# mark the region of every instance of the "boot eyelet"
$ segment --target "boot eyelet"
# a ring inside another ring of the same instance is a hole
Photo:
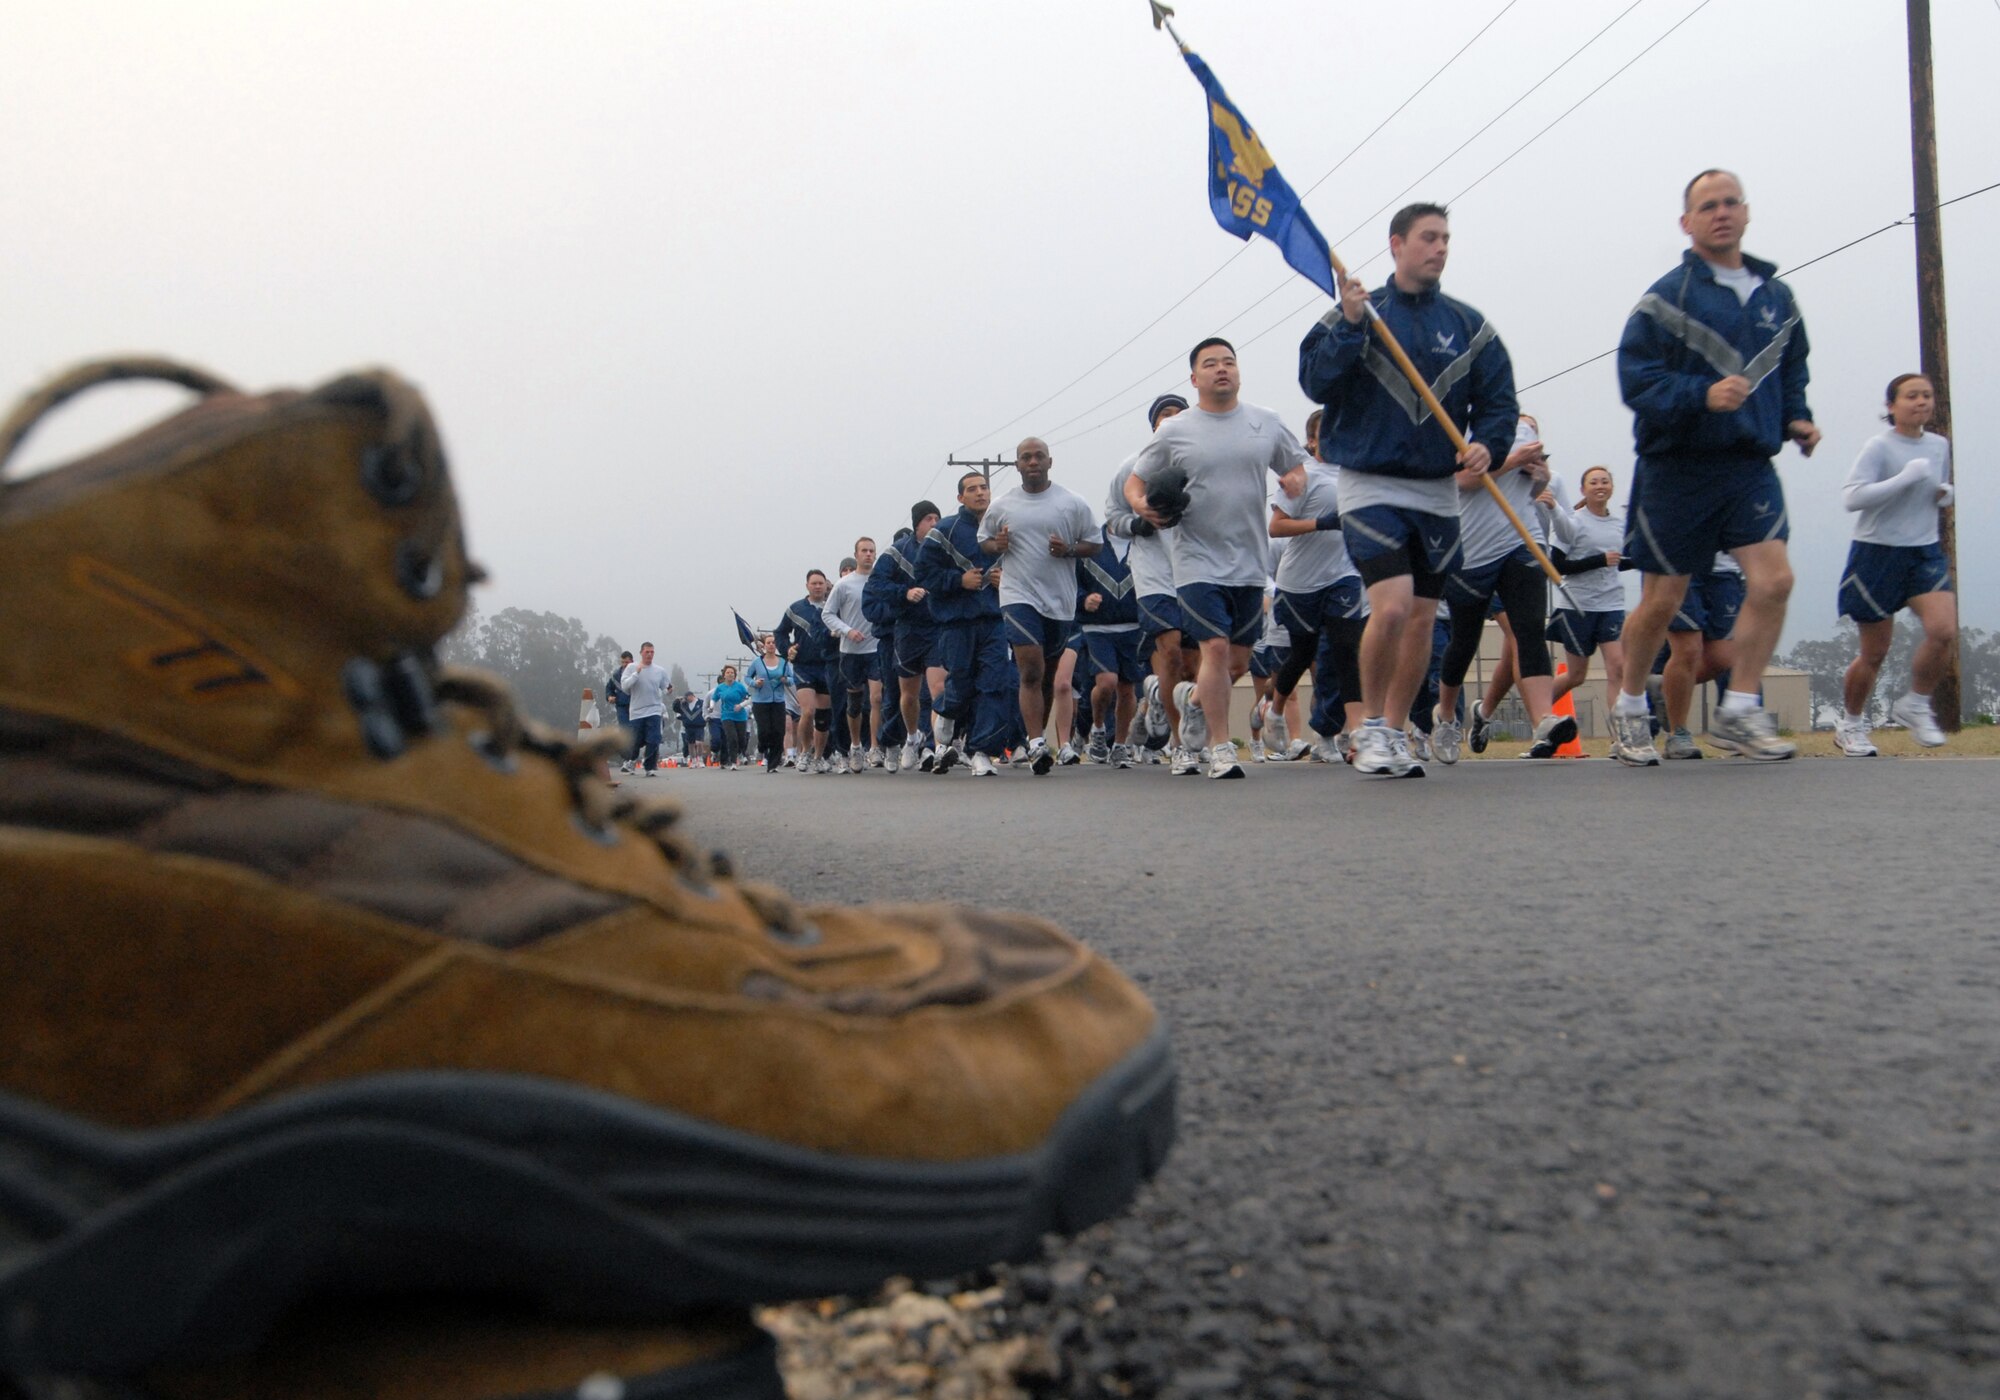
[[[594,843],[606,847],[616,846],[621,840],[621,834],[615,823],[602,826],[593,825],[580,814],[573,812],[570,817],[577,830]]]
[[[395,564],[397,581],[405,592],[418,601],[429,602],[442,592],[444,581],[444,568],[441,560],[416,541],[407,539],[398,547]]]
[[[467,744],[495,771],[510,776],[518,772],[518,762],[514,756],[496,747],[490,734],[485,731],[478,731],[467,736]]]
[[[767,931],[774,940],[790,947],[800,948],[815,946],[823,940],[824,934],[817,924],[809,920],[804,920],[798,930],[787,930],[775,925],[768,926]]]
[[[395,446],[377,444],[363,450],[360,461],[360,473],[364,487],[372,497],[385,506],[402,506],[414,500],[424,485],[426,473],[421,463],[413,455]]]
[[[689,893],[706,900],[716,900],[722,898],[722,892],[716,884],[704,881],[684,872],[678,876],[680,885]]]

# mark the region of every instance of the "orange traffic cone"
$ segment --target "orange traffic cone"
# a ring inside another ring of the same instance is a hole
[[[1581,743],[1580,734],[1558,748],[1556,758],[1583,758],[1588,757]],[[1559,716],[1566,716],[1575,719],[1575,711],[1570,691],[1566,691],[1553,703],[1553,713]],[[1555,674],[1559,679],[1567,674],[1567,662],[1557,662]]]

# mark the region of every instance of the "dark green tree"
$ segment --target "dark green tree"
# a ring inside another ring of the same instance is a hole
[[[583,689],[598,690],[617,657],[618,643],[603,635],[593,638],[580,620],[511,607],[482,620],[469,613],[467,622],[444,641],[440,656],[449,663],[476,666],[497,673],[514,688],[526,713],[558,730],[575,728]]]

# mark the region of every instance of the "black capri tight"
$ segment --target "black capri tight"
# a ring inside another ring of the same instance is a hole
[[[1289,657],[1273,679],[1273,691],[1280,702],[1288,699],[1307,670],[1331,662],[1332,673],[1329,677],[1315,670],[1318,684],[1325,687],[1330,681],[1343,703],[1360,700],[1359,652],[1367,618],[1326,618],[1322,633],[1308,633],[1293,629]]]
[[[1547,595],[1546,578],[1533,561],[1510,556],[1502,565],[1494,588],[1510,624],[1517,650],[1519,675],[1524,678],[1550,676],[1554,672],[1545,633]],[[1442,661],[1441,678],[1446,685],[1461,686],[1473,659],[1477,654],[1485,617],[1487,599],[1467,599],[1462,588],[1448,587],[1446,595],[1452,609],[1450,638]]]

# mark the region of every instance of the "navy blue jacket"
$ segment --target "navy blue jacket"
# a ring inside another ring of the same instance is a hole
[[[1457,472],[1456,454],[1446,434],[1436,425],[1405,374],[1383,348],[1366,321],[1350,326],[1336,306],[1309,331],[1300,346],[1299,381],[1305,395],[1326,410],[1319,431],[1319,457],[1349,470],[1409,478],[1438,479]],[[1370,295],[1377,310],[1467,440],[1486,446],[1496,468],[1511,450],[1519,417],[1511,361],[1494,328],[1478,311],[1435,290],[1410,295],[1396,288],[1392,280]]]
[[[1099,530],[1105,546],[1094,556],[1078,559],[1078,580],[1076,622],[1077,626],[1112,626],[1139,623],[1137,597],[1129,563],[1119,558],[1112,542],[1108,523]],[[1096,612],[1085,611],[1084,599],[1092,593],[1101,595],[1102,601]]]
[[[893,544],[882,550],[863,589],[862,606],[863,615],[877,630],[878,637],[896,628],[907,619],[914,625],[928,624],[932,619],[925,601],[913,604],[906,597],[909,588],[920,586],[915,559],[917,543],[912,536],[902,548],[909,550],[909,558]]]
[[[1770,460],[1783,448],[1789,422],[1812,419],[1806,400],[1808,345],[1804,325],[1791,290],[1776,278],[1776,266],[1745,255],[1745,265],[1764,279],[1746,304],[1716,279],[1710,265],[1690,248],[1679,266],[1653,284],[1628,317],[1617,354],[1621,397],[1634,412],[1635,449],[1642,459],[1704,459],[1719,465]],[[1728,375],[1743,375],[1754,387],[1741,408],[1729,413],[1711,412],[1705,404],[1709,387]]]
[[[998,588],[984,587],[970,593],[963,587],[962,574],[968,570],[998,567],[998,559],[984,555],[978,543],[979,520],[963,508],[942,521],[928,534],[918,555],[918,582],[928,590],[928,602],[936,622],[949,623],[999,617]]]
[[[789,657],[797,664],[822,666],[838,655],[838,641],[831,634],[824,622],[820,605],[813,603],[808,595],[788,606],[773,634],[781,657]],[[796,656],[791,656],[790,650],[793,645],[797,646]]]

